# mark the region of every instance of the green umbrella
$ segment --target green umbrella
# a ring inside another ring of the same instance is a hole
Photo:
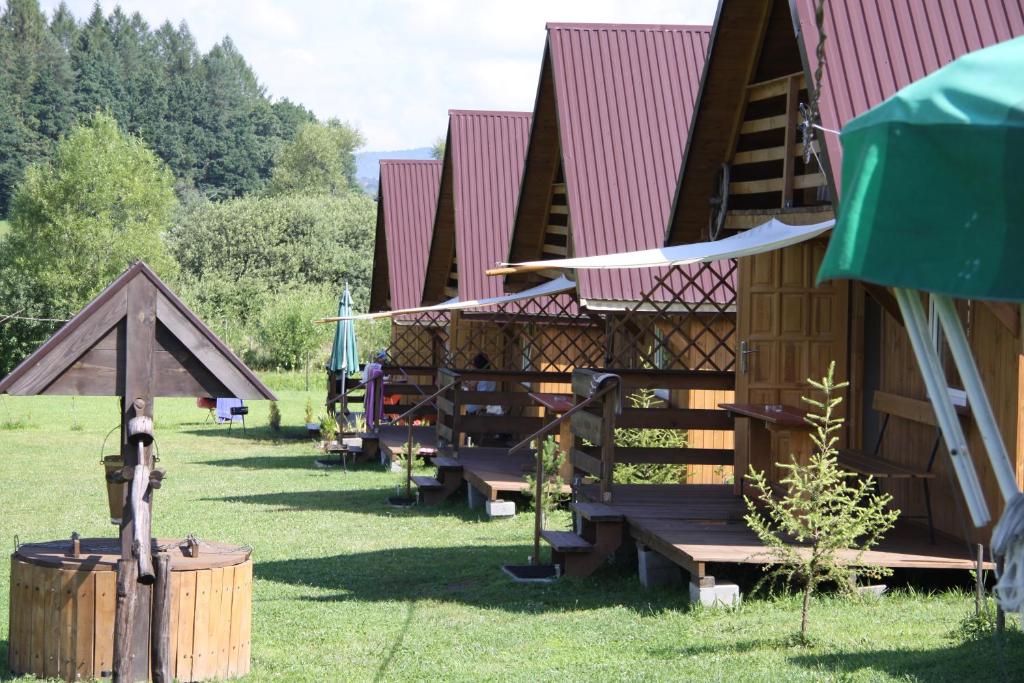
[[[347,375],[357,372],[359,368],[354,321],[350,319],[342,319],[337,324],[328,367],[331,372]],[[339,302],[338,317],[345,318],[352,316],[352,299],[347,283]]]
[[[1018,168],[1024,156],[1024,38],[1018,38],[966,55],[896,93],[891,98],[848,123],[842,132],[844,189],[836,224],[818,279],[852,278],[892,287],[954,467],[976,527],[991,521],[962,429],[949,396],[945,373],[929,334],[919,290],[928,291],[966,391],[972,411],[1006,506],[993,536],[995,555],[1014,564],[997,586],[1002,607],[1017,611],[1024,603],[1024,501],[952,298],[1024,300],[1024,282],[1019,263],[1024,254],[1024,169]]]
[[[1024,36],[966,55],[910,85],[847,124],[842,130],[843,160],[843,191],[836,224],[818,279],[853,278],[887,286],[903,287],[968,298],[1024,301],[1024,282],[1020,264],[1024,249]]]

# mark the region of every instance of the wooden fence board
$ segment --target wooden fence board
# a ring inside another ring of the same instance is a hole
[[[94,646],[94,670],[98,672],[109,671],[113,668],[114,633],[114,626],[116,607],[116,585],[117,581],[116,572],[110,571],[96,572],[95,583],[95,629],[93,638]]]
[[[178,631],[176,678],[185,681],[192,680],[192,660],[196,599],[196,572],[192,571],[181,572],[181,581],[179,599]]]

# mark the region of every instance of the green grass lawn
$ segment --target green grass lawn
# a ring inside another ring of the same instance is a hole
[[[972,609],[971,597],[959,590],[931,593],[901,589],[881,599],[823,599],[813,603],[811,648],[793,644],[800,612],[796,599],[748,599],[737,611],[690,610],[684,590],[643,591],[633,570],[608,567],[586,580],[537,587],[511,584],[498,570],[501,562],[524,562],[530,550],[532,517],[490,522],[458,501],[437,509],[392,510],[383,503],[400,479],[373,466],[346,473],[313,469],[314,448],[300,436],[306,394],[293,377],[280,393],[283,421],[293,438],[274,440],[266,427],[267,404],[253,402],[248,434],[205,423],[193,400],[161,399],[156,404],[157,444],[167,478],[154,506],[154,534],[167,537],[195,533],[198,537],[253,546],[255,574],[251,681],[489,680],[502,681],[712,680],[772,681],[1020,680],[1024,675],[1024,646],[1017,630],[1003,639],[957,644],[947,636]],[[99,462],[104,434],[118,423],[115,398],[0,397],[0,424],[14,422],[19,428],[0,429],[0,538],[7,542],[67,538],[70,534],[111,535]],[[0,678],[6,678],[7,619],[0,616]],[[7,613],[9,570],[0,570],[0,612]],[[323,398],[319,388],[309,394],[316,404]]]
[[[5,220],[0,220],[0,238],[2,238],[8,233],[9,229],[9,222]]]

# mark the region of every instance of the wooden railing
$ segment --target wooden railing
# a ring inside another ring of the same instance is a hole
[[[615,428],[733,431],[733,420],[727,411],[714,409],[620,407],[617,402],[629,400],[610,391],[604,391],[599,379],[609,373],[596,370],[578,369],[573,374],[572,386],[577,407],[587,406],[571,415],[572,436],[585,440],[587,444],[574,444],[569,453],[574,469],[599,481],[602,501],[610,503],[615,464],[715,465],[720,466],[733,465],[735,451],[728,449],[661,447],[619,447],[616,443]],[[663,373],[662,384],[677,388],[705,388],[708,378],[720,383],[724,378],[713,378],[719,373],[695,372],[672,377],[676,373]],[[614,375],[621,386],[629,386],[620,376]],[[713,377],[702,378],[705,374]]]

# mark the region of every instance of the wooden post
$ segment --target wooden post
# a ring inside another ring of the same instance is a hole
[[[535,487],[535,519],[533,561],[534,565],[540,565],[540,544],[543,525],[543,516],[542,505],[544,470],[544,458],[542,442],[538,439],[535,443],[537,447],[536,450],[536,467],[535,474],[536,478]]]
[[[148,525],[151,518],[151,497],[148,472],[136,473],[136,468],[152,469],[152,445],[130,439],[132,419],[138,417],[152,418],[155,374],[157,288],[146,278],[137,278],[128,284],[125,321],[126,347],[124,357],[121,450],[125,466],[124,474],[129,483],[125,488],[125,508],[120,527],[121,555],[123,560],[131,559],[132,580],[130,591],[126,586],[126,598],[122,601],[119,590],[115,632],[123,635],[119,642],[115,636],[115,648],[122,647],[120,661],[115,654],[115,668],[122,667],[118,674],[123,682],[147,680],[149,676],[149,651],[151,590],[138,582],[139,565],[134,559],[135,553],[151,551],[150,529]],[[136,516],[141,523],[136,534]],[[119,582],[128,580],[119,576]]]
[[[138,584],[136,580],[137,567],[135,561],[129,557],[118,560],[117,573],[115,625],[112,680],[116,683],[129,683],[133,681],[134,660],[133,643],[134,620],[138,597]]]
[[[610,503],[612,499],[612,494],[611,490],[614,466],[615,438],[614,434],[615,420],[615,407],[618,394],[618,387],[606,393],[602,400],[601,441],[601,481],[600,485],[601,501],[605,503]]]
[[[172,683],[170,655],[171,595],[171,580],[170,557],[167,553],[161,553],[157,556],[156,565],[156,582],[154,586],[151,633],[151,641],[152,675],[154,683]]]
[[[407,421],[408,428],[407,437],[406,460],[407,458],[406,472],[407,476],[405,496],[407,500],[412,500],[411,490],[412,466],[412,462],[414,455],[412,452],[413,444],[413,423],[412,416],[408,416]]]
[[[975,593],[976,611],[976,617],[980,617],[983,609],[984,599],[983,571],[984,569],[984,548],[982,544],[976,544],[976,588]]]

